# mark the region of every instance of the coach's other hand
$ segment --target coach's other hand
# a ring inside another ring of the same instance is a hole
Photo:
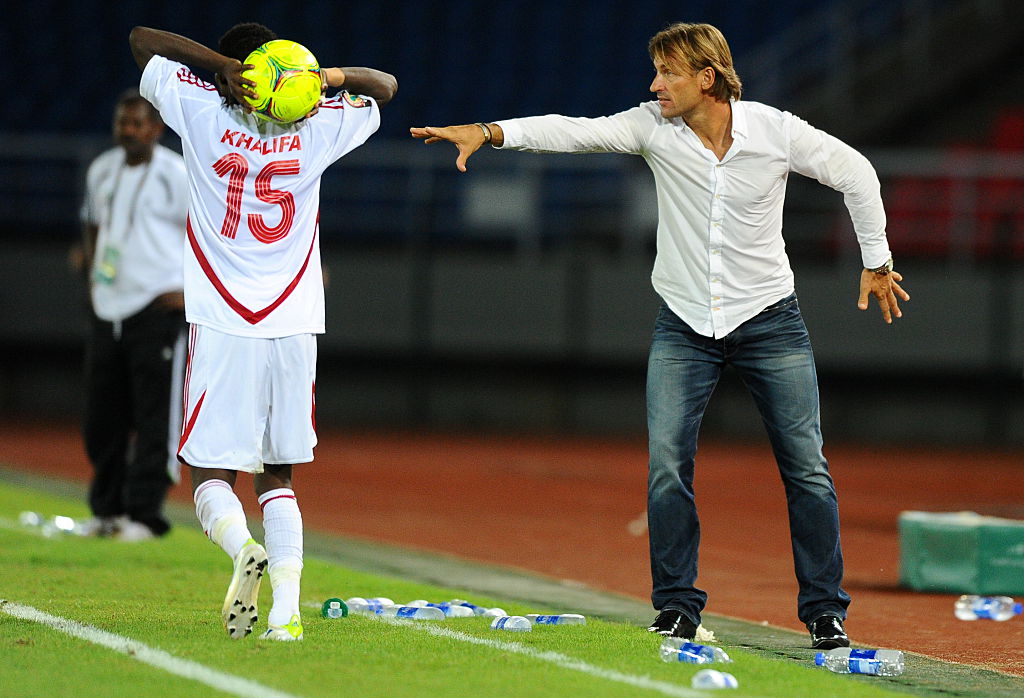
[[[877,299],[885,322],[891,325],[894,315],[897,319],[903,316],[898,304],[898,298],[908,302],[911,296],[897,283],[904,280],[900,273],[893,271],[887,274],[877,274],[867,269],[862,269],[858,305],[859,310],[866,310],[869,305],[869,296],[873,295]]]

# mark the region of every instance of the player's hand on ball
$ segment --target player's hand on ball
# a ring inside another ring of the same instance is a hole
[[[481,128],[474,124],[443,127],[410,127],[410,134],[415,138],[424,140],[424,143],[429,144],[444,140],[454,143],[458,149],[459,154],[456,160],[456,166],[459,171],[467,172],[466,163],[468,158],[486,142]]]
[[[246,111],[252,111],[252,105],[244,98],[257,99],[258,96],[254,89],[256,82],[242,76],[244,71],[253,69],[252,64],[243,64],[236,59],[231,59],[225,65],[220,72],[231,95]]]

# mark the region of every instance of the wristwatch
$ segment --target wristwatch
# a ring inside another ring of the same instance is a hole
[[[868,271],[878,275],[887,275],[893,270],[894,262],[891,256],[888,261],[883,265],[876,268],[868,269]]]

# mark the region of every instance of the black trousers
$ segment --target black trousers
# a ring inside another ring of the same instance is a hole
[[[93,318],[86,354],[86,403],[83,433],[86,450],[95,471],[89,494],[89,504],[96,517],[126,516],[148,526],[156,535],[163,535],[171,527],[163,514],[163,504],[172,481],[168,469],[171,439],[170,415],[181,411],[171,409],[172,399],[181,402],[181,385],[172,386],[172,377],[182,373],[174,370],[175,363],[184,361],[185,320],[180,310],[171,311],[153,304],[117,324]]]

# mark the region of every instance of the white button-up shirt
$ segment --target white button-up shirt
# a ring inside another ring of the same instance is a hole
[[[611,116],[590,119],[550,115],[499,121],[504,133],[504,148],[536,152],[616,152],[642,155],[655,176],[658,204],[657,254],[652,275],[653,286],[671,310],[699,334],[721,338],[764,309],[794,292],[794,280],[782,235],[783,204],[789,171],[805,175],[843,193],[861,249],[863,266],[875,269],[891,257],[885,234],[885,217],[877,175],[867,159],[854,149],[791,114],[756,102],[732,102],[732,145],[720,162],[681,118],[663,119],[656,101]]]

